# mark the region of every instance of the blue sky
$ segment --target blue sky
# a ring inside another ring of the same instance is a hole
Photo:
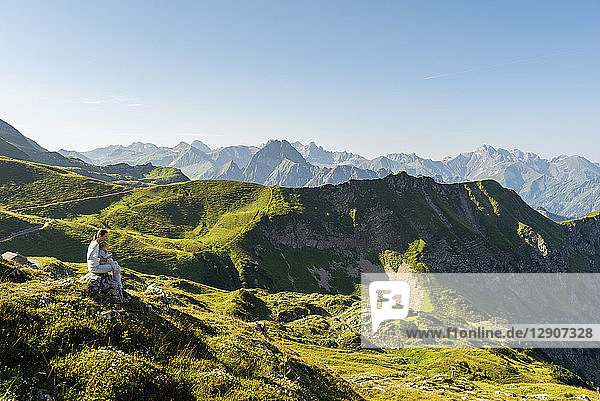
[[[33,1],[3,2],[0,29],[0,117],[49,149],[67,148],[85,150],[108,144],[127,144],[135,140],[167,145],[199,139],[213,147],[234,144],[257,144],[272,138],[317,142],[330,149],[347,150],[370,156],[395,152],[412,152],[436,158],[471,150],[483,144],[534,151],[543,155],[580,154],[600,162],[600,2],[596,1],[378,1],[83,1]]]

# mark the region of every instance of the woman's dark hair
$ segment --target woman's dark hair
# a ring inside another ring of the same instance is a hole
[[[105,229],[100,229],[96,234],[96,239],[107,234],[109,232]]]

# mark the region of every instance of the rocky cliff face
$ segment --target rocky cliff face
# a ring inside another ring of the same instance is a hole
[[[354,181],[334,186],[329,185],[316,189],[290,189],[289,196],[297,198],[303,207],[301,211],[262,219],[254,230],[252,246],[247,248],[257,262],[255,268],[263,271],[263,276],[254,275],[256,282],[268,287],[278,285],[290,288],[304,286],[308,290],[315,288],[322,292],[337,292],[348,290],[347,283],[358,280],[360,272],[370,269],[381,272],[407,268],[414,271],[447,272],[549,272],[600,271],[600,215],[562,224],[558,224],[542,216],[525,204],[517,194],[492,181],[446,185],[438,184],[429,178],[418,178],[399,174],[372,181]],[[554,362],[567,367],[588,380],[600,381],[596,367],[600,358],[597,350],[552,349],[540,351]],[[280,274],[276,274],[271,262],[279,269]]]
[[[270,244],[293,249],[313,249],[325,252],[344,252],[350,265],[361,260],[390,250],[408,259],[419,253],[413,264],[421,263],[431,272],[545,272],[597,270],[598,236],[582,240],[600,227],[596,219],[588,219],[563,226],[549,220],[530,208],[512,191],[503,188],[493,181],[445,185],[435,183],[431,178],[416,178],[403,173],[372,181],[352,181],[341,185],[310,189],[290,190],[305,207],[302,213],[292,213],[261,220],[257,228]],[[332,266],[320,266],[327,269]]]
[[[584,256],[585,260],[589,262],[590,270],[596,272],[600,271],[600,214],[595,214],[597,215],[563,223],[563,225],[569,234],[569,242],[575,248]]]
[[[322,146],[318,146],[313,140],[309,144],[305,145],[299,142],[296,142],[292,144],[305,159],[308,162],[315,165],[323,167],[334,167],[343,164],[356,164],[368,160],[359,155],[347,152],[331,151],[325,150]]]
[[[244,177],[248,182],[263,183],[270,185],[301,186],[311,178],[314,173],[315,167],[306,162],[300,153],[290,145],[286,140],[281,141],[270,141],[260,150],[254,155],[244,170]]]

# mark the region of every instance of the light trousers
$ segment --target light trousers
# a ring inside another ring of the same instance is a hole
[[[112,272],[113,279],[117,282],[120,288],[122,288],[121,277],[121,269],[117,262],[110,259],[108,263],[103,263],[97,266],[92,268],[88,268],[88,271],[94,273],[105,273]]]

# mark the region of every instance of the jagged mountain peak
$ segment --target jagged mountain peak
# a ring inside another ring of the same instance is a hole
[[[189,150],[192,146],[189,144],[183,141],[182,141],[172,148],[171,149],[175,151],[184,151]]]
[[[126,147],[126,149],[137,152],[146,152],[153,151],[157,149],[159,147],[151,143],[145,143],[138,141],[136,141]]]
[[[363,157],[356,154],[344,151],[334,151],[326,150],[322,145],[317,145],[314,141],[310,141],[307,145],[304,145],[300,142],[294,142],[293,145],[298,152],[304,157],[306,161],[312,164],[323,167],[334,167],[340,164],[349,164],[356,165],[361,162],[367,160]]]
[[[176,153],[175,154],[173,159],[168,166],[180,168],[188,167],[193,165],[197,165],[200,163],[208,165],[212,165],[213,163],[211,159],[204,152],[199,149],[192,146],[182,141],[180,144],[170,150]]]
[[[485,153],[492,154],[497,152],[497,150],[492,146],[487,144],[483,144],[478,148],[477,148],[476,152],[481,153]]]
[[[390,160],[397,161],[413,162],[421,158],[418,156],[413,152],[411,153],[392,153],[385,155],[387,156],[381,156]]]
[[[255,154],[255,157],[260,158],[268,157],[272,158],[281,159],[287,159],[293,162],[298,163],[306,163],[306,161],[303,157],[288,141],[284,140],[269,140],[265,146]]]
[[[308,163],[298,151],[286,140],[269,140],[259,151],[254,154],[244,171],[244,178],[250,182],[284,185],[301,186],[305,184],[312,178],[315,167]]]
[[[234,180],[238,181],[243,179],[243,173],[242,171],[233,160],[224,164],[218,171],[215,178],[219,179]]]
[[[200,140],[194,140],[191,144],[191,146],[204,152],[207,153],[211,151],[211,148]]]
[[[309,149],[314,150],[319,150],[323,151],[324,149],[323,147],[316,144],[315,141],[310,141],[308,145]]]

